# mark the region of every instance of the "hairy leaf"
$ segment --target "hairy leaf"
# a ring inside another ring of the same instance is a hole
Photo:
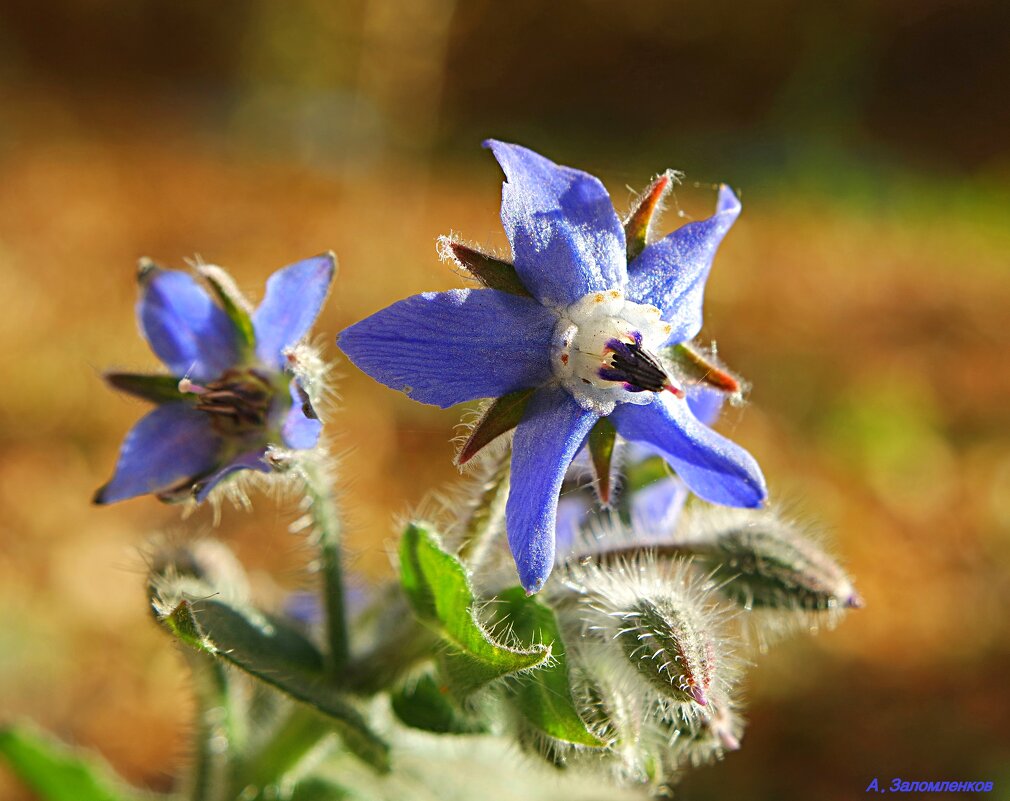
[[[443,550],[435,534],[422,525],[410,524],[404,533],[400,548],[401,583],[416,615],[439,635],[446,647],[442,660],[443,669],[453,691],[462,697],[494,679],[519,673],[544,664],[550,657],[550,648],[541,644],[522,649],[496,641],[477,619],[474,608],[475,600],[464,568],[457,558]]]
[[[516,587],[499,594],[495,608],[502,621],[510,625],[515,635],[523,641],[541,642],[550,646],[552,658],[550,664],[517,678],[510,688],[514,702],[526,719],[539,730],[555,739],[584,746],[601,747],[607,744],[589,730],[575,706],[570,685],[564,645],[553,610],[525,592],[521,587]]]
[[[323,656],[312,642],[283,622],[251,609],[234,607],[216,597],[204,600],[180,599],[173,607],[159,611],[159,621],[189,646],[228,662],[325,715],[341,737],[349,750],[378,770],[384,771],[389,769],[388,746],[372,732],[359,712],[339,691],[325,672]]]

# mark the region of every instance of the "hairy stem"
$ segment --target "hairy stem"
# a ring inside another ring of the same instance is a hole
[[[505,516],[505,508],[509,491],[510,471],[510,450],[506,450],[489,462],[484,471],[478,494],[473,500],[466,516],[458,549],[458,558],[472,571],[477,570],[484,559],[491,541],[502,529]]]
[[[307,707],[295,705],[288,716],[264,744],[244,762],[237,778],[231,798],[256,799],[267,797],[273,787],[296,768],[311,752],[320,747],[327,736],[333,732],[332,728],[322,716]]]
[[[365,652],[349,661],[343,676],[344,686],[347,691],[361,695],[371,695],[388,688],[419,663],[430,658],[437,652],[438,642],[434,634],[425,626],[418,622],[397,586],[395,595],[387,594],[381,616],[376,622],[382,630]]]
[[[304,460],[300,465],[320,553],[320,567],[323,579],[323,603],[325,615],[325,628],[330,672],[334,675],[339,675],[348,659],[350,651],[342,569],[341,535],[342,531],[339,509],[332,488],[332,480],[324,464],[324,456]]]
[[[191,771],[186,796],[191,801],[225,801],[227,797],[231,753],[240,748],[244,740],[244,723],[235,703],[226,669],[223,664],[203,654],[187,653],[187,658],[193,677],[194,696],[197,706]]]

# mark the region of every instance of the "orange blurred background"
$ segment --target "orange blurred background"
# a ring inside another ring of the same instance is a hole
[[[332,338],[342,327],[406,294],[461,285],[436,257],[435,238],[450,231],[493,246],[507,246],[498,221],[500,171],[479,143],[487,135],[514,140],[603,177],[619,210],[658,172],[670,166],[687,172],[661,229],[710,212],[718,180],[740,189],[745,212],[721,249],[708,287],[704,339],[717,339],[721,356],[753,383],[752,402],[719,425],[759,458],[777,501],[797,516],[823,523],[867,603],[835,631],[788,641],[759,657],[747,683],[750,724],[742,751],[684,781],[683,799],[846,799],[863,795],[870,780],[988,780],[1010,793],[1010,636],[1003,611],[1010,592],[1010,147],[1010,6],[997,2],[855,3],[833,10],[796,1],[618,4],[420,0],[161,2],[60,0],[43,4],[7,0],[0,8],[0,583],[0,716],[33,718],[70,741],[96,748],[131,781],[162,790],[185,761],[190,712],[184,664],[145,610],[144,545],[154,533],[208,531],[214,521],[205,510],[188,519],[148,498],[102,509],[89,506],[91,494],[110,474],[121,437],[145,407],[102,386],[101,370],[156,368],[134,322],[134,264],[141,255],[178,268],[195,255],[228,268],[255,299],[270,271],[330,248],[341,262],[335,289],[316,329],[327,356],[337,360],[337,402],[327,418],[342,465],[351,567],[364,577],[387,578],[394,522],[455,477],[449,440],[460,414],[417,405],[367,379],[339,357]],[[243,558],[265,599],[308,583],[306,547],[286,529],[294,511],[258,497],[254,514],[226,508],[218,533]],[[14,782],[0,767],[0,797],[21,798]]]

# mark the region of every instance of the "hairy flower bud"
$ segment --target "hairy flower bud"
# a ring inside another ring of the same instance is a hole
[[[771,512],[753,512],[741,514],[729,512],[710,516],[702,527],[704,533],[699,541],[692,531],[690,547],[698,564],[713,571],[713,577],[721,581],[721,592],[747,609],[782,609],[815,612],[861,607],[862,602],[851,581],[839,564],[813,541],[803,535],[797,526],[784,521]]]
[[[663,597],[639,599],[630,610],[617,613],[622,626],[616,633],[617,640],[636,669],[662,692],[680,703],[694,701],[703,706],[707,705],[707,691],[711,684],[714,665],[714,646],[697,624],[703,620],[692,607],[691,602],[676,594]]]
[[[573,635],[568,639],[575,644],[570,654],[582,716],[600,736],[609,739],[617,773],[625,780],[647,781],[657,786],[669,780],[673,767],[684,760],[673,747],[683,731],[696,732],[719,713],[739,670],[723,639],[724,617],[713,601],[713,584],[693,570],[689,560],[658,560],[648,550],[631,557],[600,561],[567,562],[563,569],[563,580],[553,599],[563,627]]]

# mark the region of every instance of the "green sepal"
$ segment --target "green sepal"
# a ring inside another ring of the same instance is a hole
[[[532,596],[528,596],[520,586],[499,593],[494,606],[497,619],[508,626],[521,641],[542,642],[551,648],[551,662],[537,670],[517,677],[509,686],[509,693],[514,704],[526,720],[538,730],[552,738],[574,744],[592,747],[604,747],[607,743],[588,728],[577,710],[570,685],[564,644],[554,611]]]
[[[467,462],[483,448],[495,439],[516,427],[519,423],[536,388],[529,388],[515,391],[494,400],[486,410],[457,455],[456,464],[461,465]]]
[[[627,260],[629,264],[640,254],[648,244],[653,220],[664,199],[678,179],[678,174],[670,169],[656,177],[637,199],[624,224],[627,254]]]
[[[111,372],[104,374],[105,380],[115,389],[156,404],[184,401],[188,399],[179,389],[179,377],[164,375],[142,374]]]
[[[238,289],[230,275],[220,268],[212,265],[199,265],[197,271],[211,289],[234,327],[240,349],[249,354],[255,350],[256,337],[250,311],[250,306]]]
[[[447,687],[441,686],[432,673],[426,673],[416,680],[406,684],[392,694],[391,705],[394,712],[403,723],[411,727],[439,734],[468,734],[485,732],[486,728],[477,722],[467,718],[452,699]]]
[[[145,793],[130,788],[113,773],[112,769],[97,756],[73,749],[50,736],[26,725],[14,725],[0,728],[0,755],[5,757],[13,773],[42,801],[137,801],[156,798],[153,794]]]
[[[612,464],[616,441],[616,429],[607,417],[601,417],[589,433],[589,450],[595,474],[597,480],[595,486],[599,500],[604,505],[609,505],[612,493]]]
[[[282,621],[250,609],[234,607],[216,597],[202,600],[181,599],[171,608],[157,610],[158,620],[185,644],[233,665],[326,716],[350,751],[377,770],[384,772],[389,770],[389,749],[385,742],[370,730],[362,716],[339,692],[325,672],[323,656],[312,642],[299,632]]]
[[[475,600],[465,569],[459,560],[444,550],[435,534],[421,524],[409,524],[402,537],[399,554],[402,586],[417,617],[438,634],[447,647],[440,660],[443,671],[451,690],[461,698],[493,680],[512,675],[543,665],[551,656],[550,646],[537,645],[527,648],[509,646],[495,640],[475,616]]]
[[[636,492],[657,481],[671,477],[674,473],[665,460],[658,456],[652,456],[639,462],[628,464],[623,467],[624,477],[624,491],[628,494]]]
[[[439,241],[439,250],[444,259],[451,260],[464,269],[488,288],[495,289],[522,296],[531,297],[530,293],[524,286],[517,273],[513,264],[465,245],[448,237],[442,236]]]
[[[713,389],[732,395],[737,395],[743,392],[743,386],[739,379],[719,364],[711,357],[685,343],[681,343],[663,349],[663,355],[677,366],[679,374],[684,378],[698,384],[703,384]]]

